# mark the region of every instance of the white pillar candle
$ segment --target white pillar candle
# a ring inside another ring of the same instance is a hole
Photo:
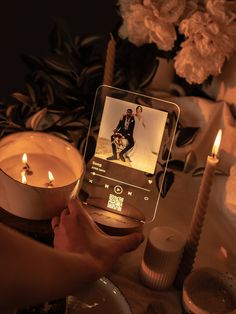
[[[156,227],[151,230],[147,243],[144,254],[141,264],[140,274],[142,282],[149,288],[162,290],[167,289],[171,286],[174,280],[179,264],[181,257],[184,244],[184,241],[180,233],[176,230],[170,227],[162,226],[164,227]]]

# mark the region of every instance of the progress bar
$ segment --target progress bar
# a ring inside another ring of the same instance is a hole
[[[108,179],[109,180],[114,181],[120,183],[126,184],[126,185],[134,187],[139,189],[142,190],[149,192],[151,192],[151,190],[140,187],[126,182],[122,181],[109,177],[99,174],[95,173],[96,172],[91,172],[92,175],[97,176]]]

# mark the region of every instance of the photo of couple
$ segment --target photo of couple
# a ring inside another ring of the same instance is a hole
[[[102,118],[95,155],[97,157],[121,164],[135,169],[150,173],[154,173],[166,121],[167,114],[161,111],[127,102],[107,97]],[[119,105],[115,104],[117,101],[119,101]]]

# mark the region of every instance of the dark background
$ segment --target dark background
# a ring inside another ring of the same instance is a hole
[[[119,19],[116,7],[117,0],[69,0],[65,1],[59,0],[3,0],[0,5],[0,30],[1,48],[0,69],[0,99],[6,99],[12,92],[24,90],[24,79],[27,69],[20,57],[20,53],[30,54],[37,56],[43,56],[49,54],[49,49],[48,38],[54,22],[53,18],[59,18],[64,21],[72,35],[102,34],[107,35],[116,26]]]

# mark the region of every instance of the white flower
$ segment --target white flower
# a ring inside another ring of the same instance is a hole
[[[169,51],[170,50],[174,47],[174,43],[176,39],[176,32],[174,27],[172,24],[163,22],[157,19],[156,17],[152,16],[146,16],[145,19],[145,26],[150,30],[149,34],[149,38],[150,42],[155,43],[159,49],[161,49],[165,51]]]
[[[119,31],[120,36],[128,39],[137,46],[147,43],[155,43],[158,49],[165,51],[169,51],[173,50],[177,37],[176,30],[185,37],[181,45],[181,49],[175,58],[175,67],[178,75],[185,78],[190,84],[195,83],[201,84],[211,75],[215,76],[219,74],[224,63],[236,50],[236,1],[231,0],[119,0],[120,9],[124,22]]]
[[[236,22],[234,22],[227,26],[227,29],[225,30],[226,34],[230,37],[230,43],[232,44],[234,52],[235,50],[236,52]]]
[[[201,55],[196,47],[190,39],[182,43],[182,48],[175,58],[175,62],[174,67],[175,65],[176,72],[180,77],[184,77],[188,83],[193,84],[193,83],[200,84],[204,82],[210,75],[217,76],[221,71],[221,69],[225,60],[225,56],[219,51],[215,51],[210,57],[205,55],[205,56]]]
[[[181,17],[182,20],[189,17],[195,12],[197,11],[198,7],[198,0],[187,0],[186,3],[184,11]]]
[[[229,57],[232,53],[234,49],[234,40],[232,40],[231,35],[226,32],[226,27],[220,23],[213,19],[212,15],[206,12],[197,11],[189,18],[182,21],[179,28],[180,33],[183,33],[186,37],[191,39],[194,45],[198,51],[202,56],[210,56],[215,53],[218,52],[222,54],[226,57]]]
[[[227,25],[228,24],[229,24],[235,19],[236,3],[231,1],[228,4],[228,1],[222,0],[208,0],[206,4],[206,9],[214,18],[216,20]],[[234,13],[233,11],[234,8]]]
[[[130,9],[132,4],[141,4],[142,1],[140,0],[119,0],[118,3],[118,5],[120,8],[121,15],[127,14]]]
[[[170,23],[176,23],[180,17],[183,13],[185,8],[185,4],[186,0],[144,0],[143,2],[144,6],[149,7],[153,10],[153,13],[157,18],[163,22]]]
[[[164,22],[155,17],[152,10],[149,8],[140,4],[131,4],[123,16],[124,22],[119,30],[119,34],[121,38],[128,38],[130,42],[131,42],[137,46],[140,46],[146,43],[155,43],[159,49],[167,51],[171,50],[173,48],[176,37],[176,32],[173,24]]]
[[[124,22],[120,29],[119,30],[119,34],[121,38],[128,38],[130,42],[131,42],[137,46],[141,46],[141,45],[149,42],[149,31],[144,24],[145,16],[151,14],[151,12],[145,8],[145,7],[140,4],[132,4],[129,8],[129,9],[128,13],[125,13],[123,17],[124,21]]]
[[[197,33],[201,33],[205,31],[205,28],[209,27],[209,24],[211,24],[212,20],[209,15],[203,12],[197,11],[191,16],[190,17],[183,20],[182,21],[179,26],[179,32],[183,34],[187,37],[191,37],[192,35]],[[215,27],[211,28],[214,29],[214,28]]]

